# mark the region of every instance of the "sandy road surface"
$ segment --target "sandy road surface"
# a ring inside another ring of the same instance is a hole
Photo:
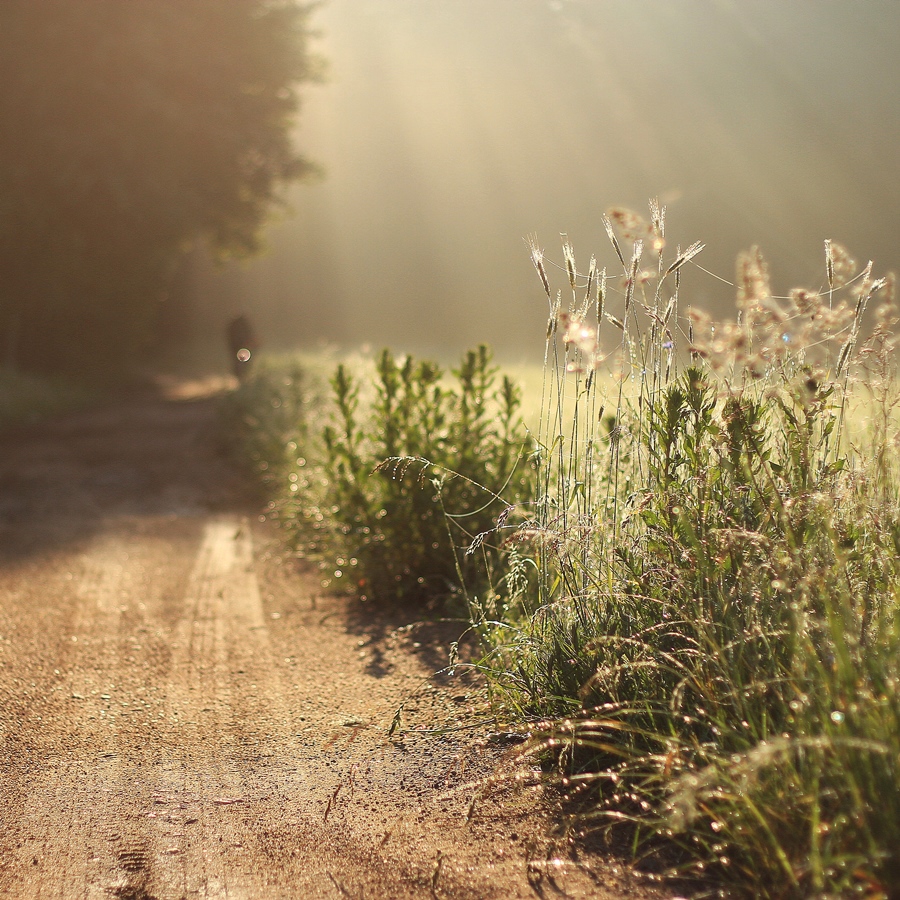
[[[607,862],[573,855],[554,835],[546,798],[530,787],[492,791],[467,824],[465,816],[474,787],[497,760],[499,749],[473,746],[470,735],[387,737],[386,728],[399,702],[408,697],[410,721],[430,725],[463,721],[472,714],[466,684],[419,685],[446,655],[445,637],[433,626],[397,631],[390,622],[363,622],[344,601],[318,595],[316,581],[281,556],[278,544],[217,448],[214,400],[142,400],[0,435],[0,898],[166,900],[185,898],[508,898],[541,896],[650,897]]]

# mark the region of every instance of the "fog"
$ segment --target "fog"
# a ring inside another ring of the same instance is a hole
[[[667,204],[670,244],[703,240],[708,248],[696,262],[730,280],[737,251],[758,243],[770,261],[776,287],[821,286],[824,238],[840,241],[862,260],[875,259],[877,272],[900,267],[897,237],[900,214],[899,4],[894,0],[473,0],[332,0],[315,13],[319,51],[328,61],[327,82],[308,89],[296,138],[303,151],[323,166],[322,180],[292,189],[288,214],[268,230],[269,254],[253,263],[220,271],[198,259],[194,275],[200,321],[214,325],[241,309],[250,312],[267,347],[370,344],[446,355],[483,340],[509,360],[539,360],[547,307],[522,238],[535,232],[551,260],[560,260],[560,232],[567,233],[583,266],[593,252],[609,267],[614,263],[600,217],[613,204],[645,210],[649,196]],[[694,267],[685,274],[685,297],[722,309],[730,305],[733,291]]]

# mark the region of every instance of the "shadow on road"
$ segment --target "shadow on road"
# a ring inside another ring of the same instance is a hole
[[[15,427],[0,433],[0,564],[82,540],[105,529],[123,517],[199,515],[211,511],[255,512],[253,489],[228,458],[220,432],[217,396],[188,399],[169,399],[158,394],[141,394],[130,399],[31,425]]]

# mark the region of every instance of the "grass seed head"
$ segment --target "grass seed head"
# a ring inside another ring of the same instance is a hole
[[[537,243],[536,236],[533,235],[526,239],[529,248],[532,261],[541,279],[543,287],[548,299],[552,297],[552,294],[549,282],[543,262],[543,251]]]
[[[650,227],[643,217],[633,211],[623,207],[612,207],[607,214],[609,219],[619,230],[623,237],[627,240],[634,242],[645,238],[653,233]]]
[[[845,247],[829,239],[825,240],[826,270],[829,286],[832,291],[841,288],[851,280],[857,269],[857,263]]]
[[[737,260],[737,306],[740,311],[747,313],[765,303],[771,296],[768,266],[758,246],[754,246],[749,250],[739,254]]]
[[[822,298],[820,294],[803,288],[795,288],[790,291],[789,298],[798,315],[807,316],[814,316],[823,304]]]

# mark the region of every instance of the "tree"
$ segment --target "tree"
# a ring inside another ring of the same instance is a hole
[[[7,361],[40,371],[118,371],[150,340],[159,299],[180,258],[193,241],[204,238],[220,254],[247,254],[257,249],[260,228],[281,187],[312,169],[291,145],[291,130],[299,107],[298,86],[316,74],[307,46],[310,7],[288,0],[3,0],[0,9],[0,314]]]

